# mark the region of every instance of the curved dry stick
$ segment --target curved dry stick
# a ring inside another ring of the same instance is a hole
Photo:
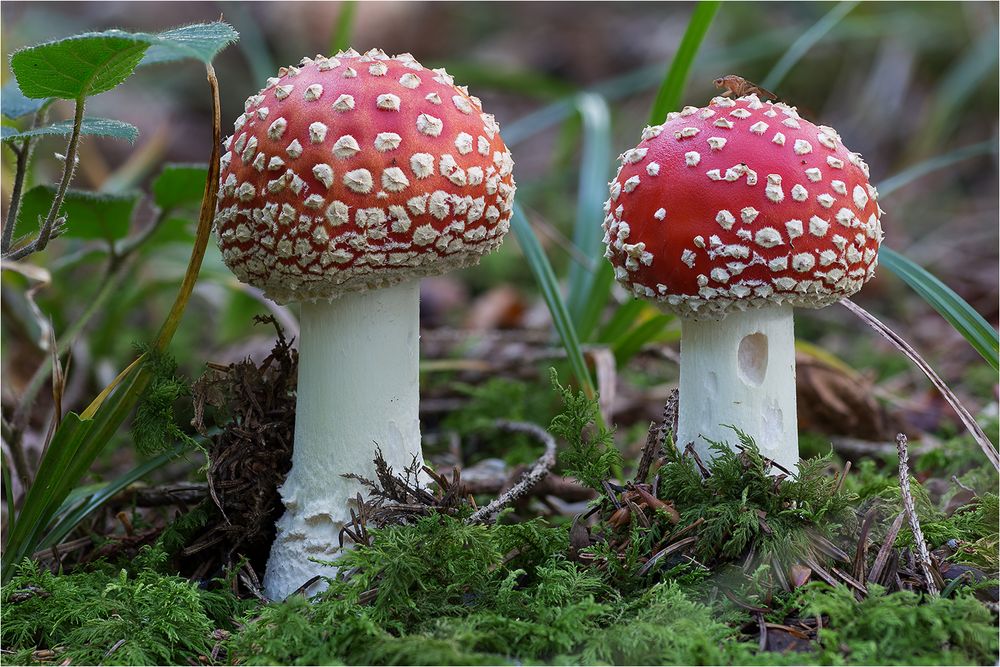
[[[545,451],[520,481],[496,499],[477,511],[467,519],[467,523],[477,523],[487,521],[506,506],[524,496],[539,482],[548,475],[549,471],[556,464],[556,441],[549,433],[539,426],[531,423],[499,420],[495,424],[500,430],[517,433],[523,433],[533,437],[545,445]]]
[[[912,361],[927,376],[958,415],[963,424],[976,441],[995,469],[1000,470],[1000,458],[983,430],[947,385],[927,363],[914,348],[895,332],[863,308],[848,299],[843,299],[839,303],[856,315],[884,337]]]

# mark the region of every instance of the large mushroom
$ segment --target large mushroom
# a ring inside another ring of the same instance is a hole
[[[497,248],[508,228],[514,191],[511,158],[492,115],[483,113],[481,103],[442,69],[427,70],[408,54],[391,57],[375,49],[362,55],[352,49],[333,57],[304,58],[299,66],[282,68],[263,90],[248,99],[222,156],[221,191],[215,224],[224,261],[241,281],[256,286],[277,303],[301,302],[298,393],[292,468],[280,491],[285,508],[266,570],[265,591],[272,599],[282,599],[324,569],[310,558],[329,560],[337,549],[339,532],[350,517],[349,502],[363,489],[344,473],[373,477],[375,445],[397,470],[421,458],[418,400],[419,278],[478,263],[480,256]]]
[[[799,462],[792,307],[821,308],[856,293],[874,274],[882,235],[876,189],[869,182],[868,167],[858,154],[848,151],[835,130],[803,120],[793,107],[749,95],[735,100],[716,96],[706,108],[688,107],[670,114],[662,125],[644,128],[640,145],[622,155],[622,166],[612,183],[604,225],[608,257],[614,265],[616,280],[638,297],[651,300],[682,318],[678,445],[694,443],[695,451],[705,460],[713,455],[709,442],[732,441],[734,425],[754,438],[763,454],[791,472]]]

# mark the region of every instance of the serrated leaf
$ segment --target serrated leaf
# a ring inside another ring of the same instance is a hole
[[[199,164],[179,164],[173,163],[165,165],[163,169],[153,182],[152,189],[155,203],[163,210],[171,210],[187,205],[195,207],[199,206],[203,197],[208,173],[207,166]]]
[[[238,39],[238,33],[225,23],[215,22],[186,26],[157,33],[133,33],[117,30],[82,34],[18,50],[11,58],[11,66],[23,94],[30,98],[46,98],[78,99],[98,94],[114,88],[130,76],[137,66],[174,61],[191,58],[207,63],[221,50]]]
[[[108,194],[74,190],[70,190],[66,193],[61,211],[67,218],[65,237],[88,239],[102,239],[112,242],[125,236],[128,231],[133,210],[139,199],[139,192],[128,192],[117,194]],[[37,228],[39,216],[44,218],[51,206],[56,190],[53,186],[41,185],[31,189],[26,193],[22,202],[19,217],[21,229]]]
[[[13,79],[4,84],[0,92],[0,113],[10,119],[16,119],[36,112],[52,102],[51,98],[32,99],[25,96],[17,85],[17,81]]]
[[[86,135],[102,136],[125,140],[133,144],[140,133],[135,126],[119,120],[103,118],[84,118],[81,124],[81,134]],[[20,131],[13,127],[7,126],[0,127],[0,137],[4,141],[9,141],[41,136],[67,136],[71,134],[73,129],[73,120],[65,120],[41,127]]]
[[[152,39],[152,46],[146,53],[140,64],[145,65],[174,61],[189,58],[193,58],[209,64],[222,49],[239,40],[239,33],[226,23],[220,22],[212,22],[181,27],[146,36]]]
[[[83,34],[19,50],[11,56],[11,66],[21,90],[25,96],[32,98],[54,97],[64,99],[78,99],[97,94],[114,88],[130,76],[151,44],[147,38],[117,30]]]

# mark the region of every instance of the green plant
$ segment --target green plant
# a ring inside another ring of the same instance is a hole
[[[213,642],[211,634],[215,628],[229,625],[228,619],[245,608],[231,593],[200,590],[198,585],[180,577],[160,574],[150,567],[139,567],[134,571],[108,569],[68,574],[52,574],[26,561],[16,568],[9,582],[2,587],[2,635],[4,646],[16,648],[11,662],[28,665],[36,648],[54,649],[60,657],[78,664],[179,664],[199,661],[200,657],[210,654]],[[156,557],[147,552],[146,559]]]
[[[875,584],[869,584],[869,595],[859,602],[847,586],[831,587],[825,584],[810,584],[801,591],[798,598],[804,613],[822,615],[827,619],[825,628],[819,632],[819,647],[816,658],[823,664],[990,664],[996,659],[998,648],[997,629],[988,610],[974,598],[961,596],[953,598],[929,597],[922,599],[920,595],[907,591],[888,593]]]
[[[16,110],[35,108],[35,120],[28,134],[6,132],[3,141],[14,146],[18,161],[16,181],[23,184],[27,162],[19,157],[28,153],[40,129],[69,134],[62,175],[34,240],[20,239],[4,250],[5,259],[20,260],[45,249],[54,234],[93,234],[86,222],[94,222],[107,245],[109,270],[105,286],[113,287],[126,256],[151,236],[143,235],[118,244],[118,235],[125,232],[135,196],[67,195],[76,165],[76,153],[84,127],[86,98],[122,84],[138,66],[194,58],[206,66],[215,109],[214,144],[203,184],[199,225],[188,267],[173,306],[151,347],[163,354],[177,328],[195,283],[207,243],[214,211],[220,137],[218,90],[210,60],[238,36],[226,23],[189,25],[157,34],[123,32],[116,30],[75,36],[18,51],[10,58],[19,89],[27,101]],[[3,554],[3,582],[11,580],[15,564],[35,552],[64,502],[141,397],[154,375],[137,360],[123,371],[81,414],[56,415],[57,427],[32,479],[15,430],[11,445],[14,467],[27,490],[19,511],[13,515]],[[183,183],[166,174],[157,181],[161,216],[184,202]],[[41,111],[56,98],[73,100],[75,110],[72,125],[46,125]],[[3,234],[12,238],[22,198],[30,204],[49,195],[48,190],[30,198],[17,186]],[[132,136],[132,131],[117,121],[105,121],[99,125],[115,136]],[[35,396],[22,396],[21,413],[27,415]],[[40,371],[34,391],[39,389],[45,373]],[[89,309],[83,316],[88,319],[96,309]],[[75,336],[83,323],[68,332]],[[104,299],[111,292],[101,289]],[[22,429],[16,417],[14,427]]]

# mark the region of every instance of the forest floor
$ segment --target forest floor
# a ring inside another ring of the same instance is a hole
[[[343,541],[348,544],[324,593],[309,602],[299,594],[279,603],[264,600],[259,583],[280,504],[276,490],[287,468],[292,426],[296,354],[281,338],[268,359],[211,370],[193,386],[193,409],[199,430],[213,433],[205,482],[131,488],[111,502],[97,531],[21,567],[2,593],[3,664],[995,664],[997,659],[998,477],[971,439],[959,436],[936,447],[912,448],[908,490],[901,491],[897,448],[860,455],[849,444],[803,461],[796,474],[775,469],[740,432],[709,464],[677,450],[671,438],[676,397],[623,458],[612,432],[599,425],[599,404],[552,381],[547,394],[555,412],[546,431],[524,421],[548,410],[520,380],[498,379],[466,392],[466,402],[442,422],[452,444],[437,454],[429,492],[416,486],[418,467],[394,472],[383,464]],[[519,498],[504,495],[542,449],[559,452],[556,468]],[[475,512],[499,493],[507,506],[497,517]],[[455,458],[479,461],[461,470]],[[914,518],[924,541],[914,539]]]

